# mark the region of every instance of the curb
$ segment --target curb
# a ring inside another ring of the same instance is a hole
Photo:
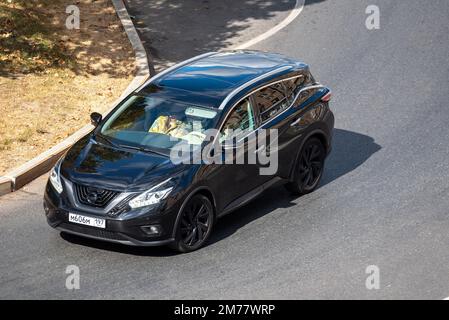
[[[0,196],[17,190],[43,174],[49,171],[59,158],[67,149],[81,138],[93,130],[93,126],[89,123],[64,140],[41,154],[22,165],[8,172],[4,176],[0,176]],[[151,63],[125,6],[123,0],[112,0],[115,9],[134,51],[137,71],[136,75],[120,97],[115,101],[106,113],[109,113],[124,97],[137,88],[154,73],[154,68]]]

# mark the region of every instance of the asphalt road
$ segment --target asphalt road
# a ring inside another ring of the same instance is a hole
[[[278,0],[274,1],[258,0],[227,0],[223,1],[205,0],[162,0],[158,1],[136,0],[126,0],[129,14],[135,18],[134,23],[144,45],[154,61],[155,69],[159,71],[176,62],[184,60],[201,53],[234,47],[246,42],[254,38],[283,21],[295,5],[295,0]]]
[[[441,299],[449,296],[449,141],[449,85],[449,24],[449,2],[445,0],[354,1],[308,1],[300,16],[282,31],[255,46],[256,49],[276,51],[307,61],[318,80],[334,89],[332,106],[337,118],[334,151],[328,160],[325,176],[320,188],[312,194],[299,198],[290,197],[281,187],[270,190],[259,199],[220,221],[210,244],[203,249],[190,254],[174,255],[166,248],[131,248],[62,235],[46,226],[41,203],[44,178],[37,180],[23,190],[0,199],[0,298],[304,298]],[[72,264],[79,266],[81,273],[81,288],[72,292],[65,288],[65,267]],[[365,29],[365,8],[372,3],[378,5],[381,13],[380,30]],[[380,269],[380,290],[369,290],[365,288],[366,267],[374,264]]]

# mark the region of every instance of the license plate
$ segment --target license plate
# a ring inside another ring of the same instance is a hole
[[[96,218],[84,216],[77,214],[69,213],[69,222],[85,225],[86,225],[99,228],[105,228],[105,219]]]

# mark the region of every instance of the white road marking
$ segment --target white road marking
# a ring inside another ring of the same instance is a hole
[[[282,22],[270,29],[264,33],[245,43],[236,46],[232,49],[245,49],[256,44],[257,43],[264,40],[268,38],[287,26],[289,24],[303,11],[304,5],[305,0],[297,0],[294,8],[291,12]]]

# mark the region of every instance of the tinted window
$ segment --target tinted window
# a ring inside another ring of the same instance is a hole
[[[275,116],[285,109],[288,105],[285,94],[285,89],[283,84],[280,82],[267,87],[262,89],[253,94],[254,99],[259,112],[261,122],[264,122]]]
[[[239,138],[244,136],[255,129],[255,121],[253,108],[248,98],[241,101],[233,110],[229,115],[224,124],[221,131],[221,140],[236,138]]]
[[[147,96],[133,95],[123,102],[119,109],[102,125],[100,132],[103,135],[121,144],[147,148],[164,149],[169,149],[179,142],[185,142],[191,144],[200,145],[206,136],[205,131],[214,127],[215,122],[214,119],[217,114],[216,110],[164,99]]]
[[[316,92],[313,90],[304,90],[304,91],[300,93],[296,101],[295,100],[295,105],[298,106],[305,102],[308,99]]]
[[[286,88],[287,96],[289,103],[289,104],[293,103],[294,98],[302,87],[302,85],[304,82],[304,77],[305,76],[301,75],[299,77],[292,79],[284,81],[284,84]]]

